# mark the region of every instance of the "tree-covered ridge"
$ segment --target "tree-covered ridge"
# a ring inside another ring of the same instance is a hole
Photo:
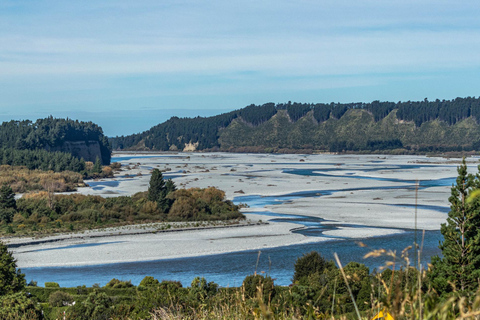
[[[102,163],[106,164],[110,163],[111,152],[108,140],[104,135],[102,129],[97,125],[92,122],[84,122],[76,120],[66,119],[58,119],[51,117],[43,119],[38,119],[35,123],[29,120],[4,122],[0,125],[0,145],[4,148],[11,148],[19,150],[34,150],[36,149],[57,150],[63,146],[65,142],[84,142],[88,145],[89,142],[95,141],[99,143]],[[96,159],[84,159],[93,161]]]
[[[370,103],[292,103],[253,105],[227,113],[211,117],[181,118],[175,117],[142,133],[128,136],[116,137],[110,140],[114,149],[181,150],[188,144],[196,144],[196,150],[240,150],[265,152],[279,150],[319,150],[335,152],[342,151],[372,151],[390,149],[411,149],[415,151],[456,151],[478,149],[480,138],[477,122],[480,117],[480,98],[468,97],[451,100],[392,102],[374,101]],[[460,142],[450,138],[449,135],[460,138]]]

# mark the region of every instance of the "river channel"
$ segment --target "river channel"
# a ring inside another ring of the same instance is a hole
[[[425,267],[432,256],[441,254],[438,247],[442,237],[438,229],[425,231],[393,227],[394,234],[363,238],[357,238],[328,235],[328,231],[340,228],[376,228],[376,226],[367,226],[329,221],[321,217],[278,212],[282,210],[269,210],[273,207],[308,198],[332,197],[338,194],[379,190],[386,191],[419,189],[428,192],[431,188],[451,186],[455,181],[454,175],[418,181],[414,179],[397,177],[379,177],[371,173],[400,170],[422,170],[422,164],[394,166],[371,162],[353,173],[347,168],[338,166],[327,169],[319,169],[305,168],[303,163],[293,167],[289,162],[281,172],[282,176],[306,176],[314,178],[342,179],[342,185],[334,185],[320,190],[300,191],[275,194],[235,195],[233,202],[247,204],[250,208],[246,215],[262,215],[272,223],[288,222],[298,225],[292,232],[300,233],[307,237],[326,237],[327,241],[254,250],[184,258],[117,263],[89,266],[23,268],[22,272],[26,274],[27,281],[34,280],[40,285],[48,281],[56,282],[65,287],[99,284],[104,285],[113,278],[128,280],[137,285],[147,274],[161,280],[175,280],[187,287],[193,279],[198,276],[217,283],[221,286],[240,286],[245,277],[256,272],[270,275],[278,285],[289,285],[292,279],[294,263],[298,257],[313,250],[318,251],[328,259],[333,259],[333,253],[337,253],[344,265],[353,260],[366,264],[372,271],[381,268],[388,259],[384,257],[373,259],[363,259],[364,255],[372,250],[383,248],[396,251],[399,257],[402,250],[412,245],[416,241],[421,248],[420,264]],[[449,209],[447,203],[426,202],[417,204],[416,209],[440,213],[446,217]],[[119,181],[91,183],[92,190],[98,190],[108,187],[112,190],[118,187]],[[414,210],[416,205],[406,201],[402,203],[383,203],[385,207],[402,207],[409,210]],[[371,184],[358,187],[345,187],[346,181],[369,180]],[[176,183],[182,176],[179,170],[169,173]],[[416,262],[414,252],[410,250],[410,263]],[[242,173],[230,172],[226,174],[242,177]],[[133,158],[117,158],[116,161],[128,161]],[[400,257],[396,262],[398,267],[403,264]],[[385,186],[377,185],[383,182],[392,184]],[[445,166],[439,165],[439,171]],[[139,160],[144,158],[138,157],[133,160]],[[255,174],[250,170],[249,175]]]

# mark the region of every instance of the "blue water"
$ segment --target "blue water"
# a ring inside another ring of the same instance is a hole
[[[209,281],[213,281],[224,287],[241,285],[242,281],[247,275],[264,272],[270,275],[278,285],[290,285],[293,274],[293,267],[297,258],[304,254],[314,250],[319,252],[328,259],[332,259],[335,251],[344,265],[351,261],[363,262],[372,270],[385,264],[386,258],[363,259],[364,255],[374,249],[384,248],[394,250],[400,255],[403,249],[413,244],[414,240],[414,231],[405,231],[405,233],[360,240],[369,247],[360,247],[355,240],[329,241],[319,243],[307,244],[265,249],[261,251],[257,266],[258,251],[251,251],[185,258],[140,262],[117,263],[94,266],[69,267],[27,268],[21,270],[26,274],[27,282],[33,279],[41,285],[48,281],[54,281],[65,287],[73,287],[84,284],[90,286],[97,283],[103,286],[113,278],[132,281],[136,285],[147,275],[152,276],[160,280],[174,280],[179,281],[187,287],[196,276],[204,277]],[[427,231],[425,235],[424,246],[422,253],[422,266],[426,265],[432,255],[440,254],[438,244],[442,237],[439,231]],[[417,242],[421,244],[422,232],[417,233]],[[400,257],[397,261],[397,266],[403,265]],[[412,263],[414,258],[410,256]]]

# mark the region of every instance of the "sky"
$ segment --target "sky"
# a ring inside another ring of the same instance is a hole
[[[184,117],[209,116],[239,109],[251,104],[295,102],[308,103],[394,101],[449,99],[480,95],[480,1],[404,0],[314,0],[211,1],[193,0],[101,0],[66,1],[62,0],[1,0],[0,5],[0,121],[46,118],[50,116],[92,121],[100,125],[107,136],[126,135],[141,132],[174,116]]]

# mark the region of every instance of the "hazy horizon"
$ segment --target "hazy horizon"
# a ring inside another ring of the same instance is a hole
[[[126,135],[143,131],[174,116],[209,116],[241,108],[251,104],[298,102],[309,103],[394,101],[449,99],[479,95],[480,71],[480,22],[477,17],[480,3],[473,1],[355,1],[351,0],[301,1],[214,1],[203,3],[195,1],[87,1],[79,2],[52,0],[39,2],[6,0],[0,6],[0,121],[44,118],[50,116],[94,121],[99,124],[107,136]]]

